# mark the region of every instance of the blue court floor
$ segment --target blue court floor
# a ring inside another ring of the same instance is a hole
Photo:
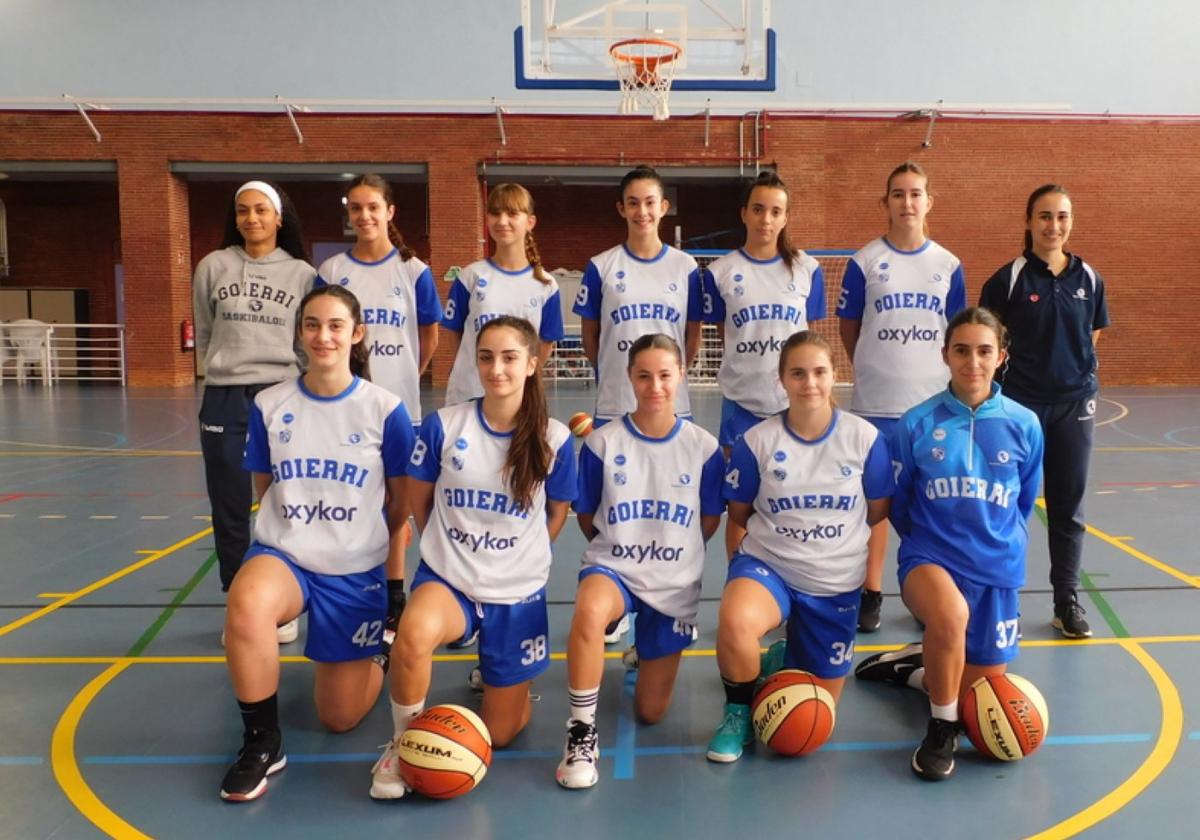
[[[1050,706],[1050,739],[1036,755],[1014,765],[985,761],[964,740],[955,777],[937,786],[919,781],[907,765],[928,713],[924,696],[912,691],[847,681],[831,743],[802,760],[776,758],[760,747],[733,765],[711,765],[702,752],[724,702],[714,660],[715,615],[725,566],[720,534],[710,544],[699,640],[683,662],[673,707],[662,724],[645,728],[632,720],[632,683],[612,647],[600,705],[601,782],[589,791],[562,791],[553,780],[567,717],[564,644],[583,538],[570,520],[558,543],[550,585],[553,665],[537,684],[533,723],[511,748],[498,753],[480,788],[460,800],[375,803],[367,797],[370,768],[391,728],[385,699],[356,731],[336,737],[321,730],[311,704],[312,672],[299,643],[285,646],[280,701],[289,765],[254,804],[234,806],[218,800],[217,786],[240,740],[240,724],[219,645],[222,609],[198,447],[198,390],[140,391],[63,386],[49,389],[0,385],[0,838],[231,837],[592,838],[794,836],[928,837],[1195,837],[1200,814],[1195,782],[1200,776],[1200,556],[1195,537],[1200,506],[1200,390],[1116,389],[1102,393],[1087,512],[1084,603],[1096,637],[1083,643],[1058,640],[1051,630],[1044,527],[1034,522],[1027,588],[1022,597],[1022,650],[1012,669],[1038,685]],[[856,656],[901,645],[919,634],[899,599],[890,560],[882,631],[860,637]],[[478,703],[465,684],[473,655],[439,657],[430,702]],[[593,391],[565,385],[553,392],[552,409],[560,419],[590,406]],[[715,390],[693,394],[698,422],[715,429],[720,403]]]

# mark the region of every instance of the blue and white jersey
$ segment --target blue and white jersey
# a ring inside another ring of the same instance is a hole
[[[597,534],[589,543],[582,558],[583,566],[602,566],[617,572],[630,592],[660,613],[694,625],[700,596],[705,552],[700,516],[721,514],[725,508],[721,490],[725,466],[723,454],[714,436],[692,422],[679,418],[666,438],[654,438],[644,435],[627,415],[596,430],[586,437],[579,458],[579,494],[574,506],[578,513],[592,514]]]
[[[913,252],[897,250],[883,237],[869,243],[852,257],[845,270],[837,312],[838,317],[862,322],[853,362],[855,379],[851,409],[858,414],[876,417],[899,417],[903,412],[944,388],[949,376],[941,355],[945,327],[953,316],[966,306],[965,280],[959,259],[931,239]]]
[[[315,285],[339,285],[351,291],[360,302],[367,331],[366,344],[369,355],[371,381],[400,396],[414,424],[422,419],[418,369],[420,352],[418,327],[440,322],[442,310],[432,273],[426,264],[414,257],[404,261],[394,249],[378,262],[363,262],[353,257],[349,251],[329,258],[320,267]]]
[[[446,405],[454,405],[484,395],[476,364],[476,342],[479,331],[487,322],[503,315],[520,317],[530,322],[543,342],[559,342],[564,336],[563,318],[558,284],[551,274],[548,285],[535,278],[532,266],[513,272],[507,271],[484,259],[467,266],[452,283],[441,326],[462,334],[447,386]]]
[[[316,574],[343,575],[368,571],[386,562],[390,537],[385,515],[385,479],[403,476],[414,446],[413,425],[398,396],[356,376],[343,393],[333,397],[319,397],[305,389],[302,378],[290,379],[257,393],[249,413],[244,469],[270,475],[272,480],[260,503],[253,530],[253,540],[286,553],[299,566]]]
[[[703,291],[699,268],[694,258],[684,252],[664,244],[660,253],[652,259],[642,259],[633,255],[624,243],[591,258],[585,270],[573,310],[583,318],[599,322],[596,417],[611,420],[636,410],[636,401],[627,373],[628,351],[635,340],[645,334],[662,333],[675,339],[681,350],[686,352],[686,326],[689,321],[701,322],[703,313]],[[676,414],[691,414],[686,383],[681,383],[676,394]]]
[[[755,506],[740,550],[762,561],[776,571],[790,587],[812,595],[833,595],[859,588],[865,580],[868,536],[867,501],[888,497],[895,487],[886,442],[871,423],[836,409],[830,426],[821,438],[810,441],[800,438],[787,426],[785,413],[773,416],[752,427],[733,447],[724,485],[725,499]]]
[[[765,261],[753,259],[740,248],[714,261],[704,273],[706,322],[724,324],[724,351],[717,379],[723,396],[760,417],[767,417],[786,408],[788,403],[778,375],[779,356],[783,343],[791,334],[808,328],[810,323],[825,317],[824,275],[817,261],[802,251],[797,254],[790,271],[780,255]]]
[[[546,498],[570,502],[577,496],[577,476],[573,446],[567,426],[550,418],[546,439],[555,457],[549,477],[535,489],[530,509],[523,508],[510,494],[503,473],[512,433],[500,433],[489,428],[482,414],[482,401],[473,400],[446,407],[427,417],[421,427],[408,470],[409,477],[435,484],[433,507],[421,537],[421,558],[434,572],[471,599],[485,603],[517,603],[547,584],[551,560],[551,544],[546,523]]]
[[[1042,477],[1043,435],[1036,414],[1003,395],[994,383],[991,397],[972,412],[947,389],[906,412],[892,431],[891,449],[896,473],[897,489],[892,501],[890,517],[901,538],[898,558],[929,558],[966,578],[991,587],[1018,588],[1024,584],[1029,519]]]

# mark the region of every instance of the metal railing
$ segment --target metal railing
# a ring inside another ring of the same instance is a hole
[[[114,382],[124,386],[126,382],[126,364],[124,338],[124,325],[83,323],[51,324],[29,319],[0,323],[0,382],[11,374],[20,384],[36,373],[46,388],[60,381]]]

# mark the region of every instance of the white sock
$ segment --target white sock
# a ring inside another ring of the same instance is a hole
[[[416,704],[408,705],[403,705],[389,697],[394,730],[394,739],[398,739],[407,728],[410,721],[424,710],[425,704],[424,698]]]
[[[908,687],[921,691],[927,694],[929,694],[924,684],[924,680],[925,670],[923,666],[912,670],[907,679],[907,683]]]
[[[579,690],[568,687],[570,710],[570,719],[594,725],[598,703],[599,686],[589,689]]]
[[[930,703],[931,715],[934,718],[954,722],[958,720],[958,709],[957,702],[953,702],[949,704],[943,705],[936,704],[931,699]]]

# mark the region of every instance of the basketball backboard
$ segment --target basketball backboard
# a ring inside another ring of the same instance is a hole
[[[673,90],[706,91],[775,90],[775,34],[770,25],[771,0],[675,0],[668,2],[642,0],[519,0],[521,20],[513,35],[517,89],[618,90],[618,83],[608,50],[617,41],[632,38],[653,38],[677,43],[683,51],[674,68]]]

